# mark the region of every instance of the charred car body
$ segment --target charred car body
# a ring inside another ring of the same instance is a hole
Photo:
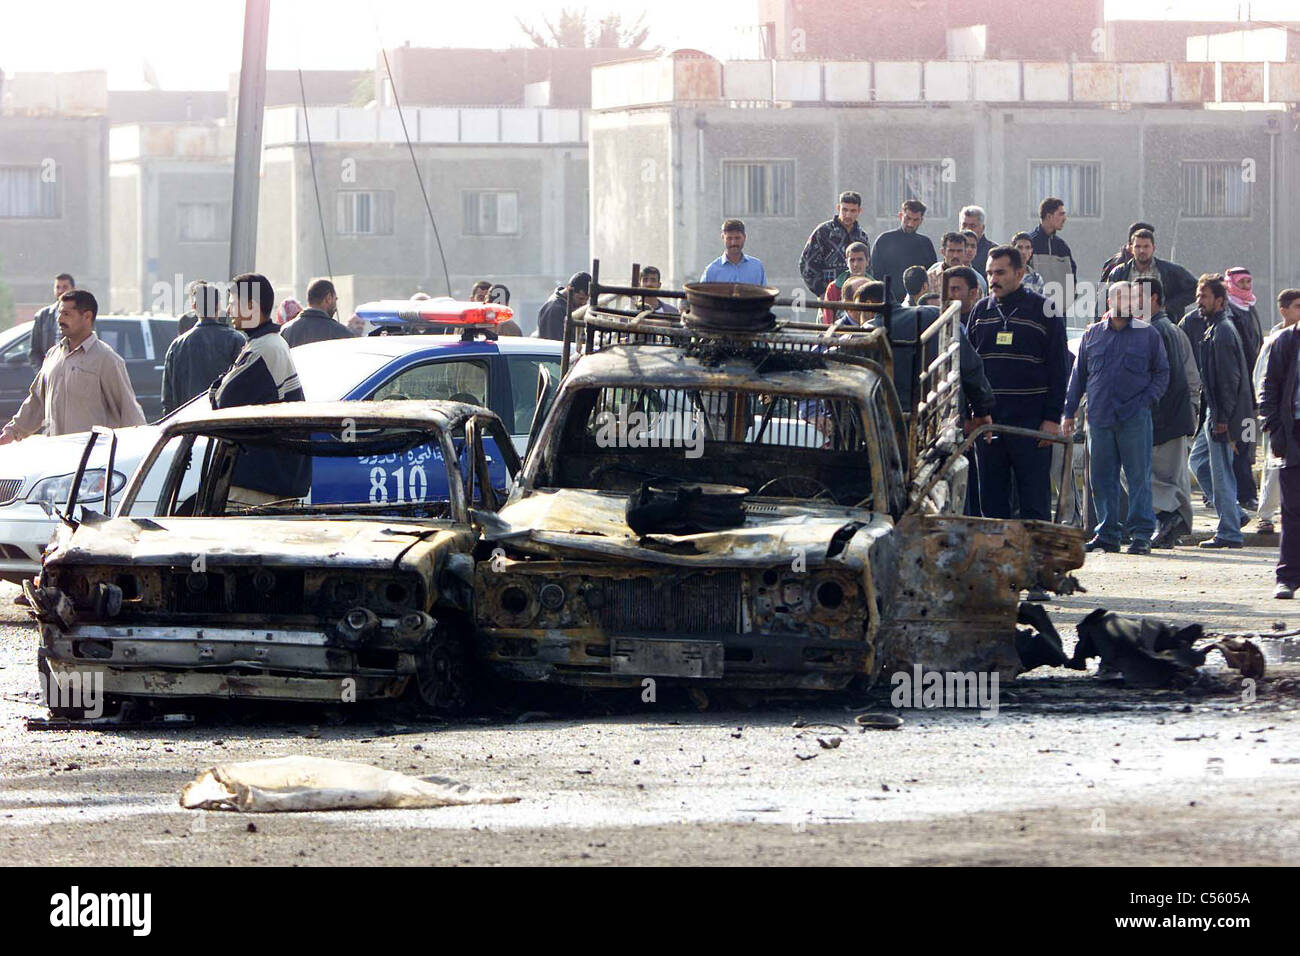
[[[592,310],[577,325],[584,350],[551,399],[509,500],[483,528],[494,557],[475,568],[478,651],[493,671],[510,679],[591,686],[634,686],[646,676],[711,681],[716,686],[826,690],[917,663],[928,669],[1022,671],[1014,634],[1020,591],[1033,586],[1067,591],[1083,558],[1083,531],[1055,524],[964,517],[965,449],[982,431],[962,441],[956,306],[923,332],[915,354],[936,356],[919,375],[918,404],[904,416],[894,387],[889,331],[779,323],[769,312],[776,289],[686,287],[690,309],[682,326],[615,309]],[[600,287],[596,265],[591,293],[635,294],[635,288]],[[745,298],[761,300],[746,320]]]
[[[341,702],[410,696],[421,709],[446,712],[462,708],[469,692],[473,555],[479,510],[496,508],[504,489],[494,488],[483,446],[490,437],[513,477],[519,461],[501,421],[486,408],[453,402],[396,401],[379,403],[289,403],[228,409],[168,426],[135,474],[114,517],[84,510],[75,522],[75,491],[43,567],[39,585],[25,590],[41,625],[40,670],[56,682],[99,680],[109,700],[216,698]],[[233,484],[244,463],[262,455],[282,467],[294,458],[318,479],[281,497],[240,504],[243,492]],[[354,459],[385,477],[394,461],[405,467],[404,491],[398,496],[358,493],[324,479],[336,459]],[[136,501],[157,502],[140,515],[133,510]]]

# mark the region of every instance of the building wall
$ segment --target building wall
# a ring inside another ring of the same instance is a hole
[[[351,287],[366,298],[405,298],[418,291],[445,296],[447,284],[433,228],[405,145],[377,143],[327,143],[313,147],[330,261],[327,266],[312,181],[311,162],[305,145],[278,147],[265,154],[261,196],[258,261],[281,296],[291,290],[300,297],[313,277],[352,276]],[[533,327],[537,310],[556,285],[587,265],[587,239],[583,233],[587,150],[582,146],[531,147],[509,146],[440,146],[416,145],[416,153],[445,256],[453,296],[466,299],[474,281],[483,278],[506,284],[525,330]],[[465,230],[464,192],[501,190],[518,192],[518,232],[506,235],[475,235]],[[339,231],[339,193],[354,190],[392,193],[392,234],[356,235]],[[340,312],[360,304],[341,296]]]
[[[107,122],[103,116],[71,117],[5,116],[0,116],[0,164],[38,167],[50,160],[59,185],[59,215],[55,218],[0,218],[0,260],[3,264],[3,278],[12,290],[18,319],[26,319],[50,301],[54,274],[72,272],[80,286],[107,300],[109,282]]]
[[[675,132],[673,112],[665,108],[593,114],[591,122],[590,162],[591,254],[600,258],[603,280],[617,283],[628,281],[632,262],[659,265],[665,284],[678,284],[687,277],[678,261],[674,244],[695,231],[694,215],[674,200],[674,183],[682,172],[674,166],[672,157]]]
[[[140,256],[141,200],[140,166],[134,163],[115,163],[110,170],[110,242],[111,276],[110,305],[114,312],[129,312],[139,309],[145,290],[142,284],[142,261]]]

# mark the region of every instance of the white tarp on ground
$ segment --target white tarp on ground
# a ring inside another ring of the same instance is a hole
[[[180,801],[183,808],[256,812],[362,809],[425,808],[457,805],[515,803],[520,798],[473,792],[468,785],[442,777],[417,778],[363,764],[308,756],[290,756],[223,764],[205,770],[182,790]]]

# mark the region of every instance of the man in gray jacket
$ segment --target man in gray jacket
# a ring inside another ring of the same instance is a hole
[[[191,287],[192,303],[199,322],[170,343],[165,356],[162,383],[162,409],[164,414],[172,412],[195,396],[203,392],[232,365],[247,341],[245,335],[220,321],[220,291],[216,285],[198,279]]]
[[[310,284],[307,291],[308,307],[281,327],[281,337],[292,348],[314,342],[353,337],[351,332],[336,319],[338,307],[335,287],[329,279],[317,279]]]
[[[1188,459],[1191,441],[1197,430],[1197,413],[1201,384],[1191,345],[1183,331],[1174,325],[1165,309],[1163,286],[1158,278],[1145,276],[1134,283],[1140,291],[1139,301],[1144,314],[1150,316],[1150,323],[1160,335],[1164,344],[1170,372],[1169,384],[1152,409],[1153,439],[1152,464],[1152,499],[1157,521],[1157,531],[1151,542],[1153,548],[1174,548],[1182,535],[1191,533],[1193,514]]]
[[[1241,338],[1228,313],[1226,286],[1220,274],[1207,274],[1200,277],[1197,289],[1198,312],[1207,320],[1204,337],[1200,344],[1200,368],[1206,405],[1205,422],[1194,443],[1188,463],[1203,492],[1209,495],[1220,520],[1215,537],[1199,544],[1202,549],[1241,548],[1243,544],[1241,525],[1245,516],[1238,505],[1233,459],[1237,443],[1243,440],[1243,429],[1254,424],[1254,400],[1251,376]]]

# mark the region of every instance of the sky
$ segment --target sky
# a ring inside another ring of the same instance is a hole
[[[534,23],[566,7],[585,7],[592,16],[613,10],[635,18],[645,11],[651,46],[700,48],[723,59],[757,56],[756,11],[755,0],[485,0],[475,4],[446,0],[273,0],[267,61],[270,69],[365,69],[373,67],[379,45],[505,48],[529,44],[514,18]],[[163,89],[226,89],[229,74],[239,69],[244,0],[0,0],[0,68],[7,72],[108,69],[110,89],[143,89],[146,60]],[[1255,20],[1296,18],[1299,0],[1105,0],[1108,17],[1128,19],[1240,19],[1246,7]]]

